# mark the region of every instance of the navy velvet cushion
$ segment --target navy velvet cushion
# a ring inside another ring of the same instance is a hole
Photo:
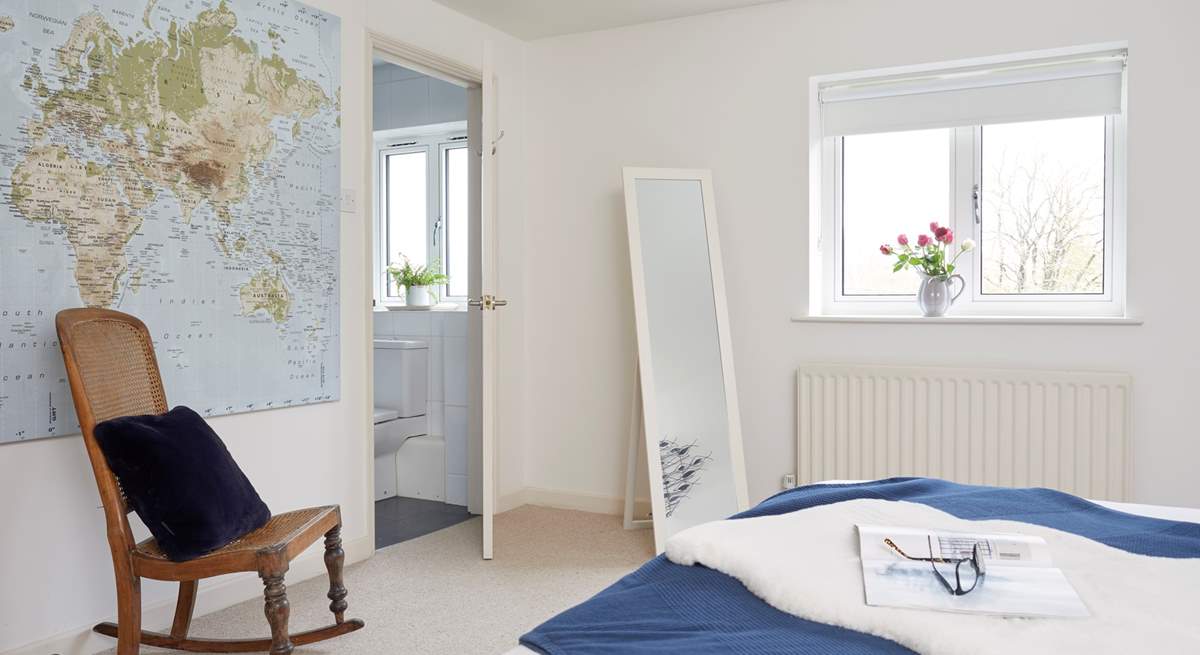
[[[162,551],[171,559],[177,561],[192,559],[225,545],[241,536],[262,526],[270,519],[271,513],[217,435],[200,415],[181,405],[165,414],[123,417],[96,424],[94,435],[111,469],[118,479],[131,506],[153,534]]]

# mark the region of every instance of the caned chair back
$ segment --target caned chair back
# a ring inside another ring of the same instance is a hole
[[[116,311],[90,308],[61,310],[56,317],[56,326],[77,414],[86,448],[93,468],[109,527],[110,545],[115,549],[127,550],[134,547],[126,516],[129,509],[117,481],[95,439],[93,430],[98,422],[122,416],[166,413],[168,407],[150,335],[145,325],[136,317]]]
[[[117,653],[136,655],[141,644],[195,652],[252,652],[293,653],[293,638],[301,644],[318,642],[363,628],[363,621],[343,617],[346,610],[340,508],[335,505],[303,509],[272,516],[266,524],[220,548],[193,559],[178,562],[170,560],[152,538],[136,545],[128,522],[128,504],[93,434],[97,423],[122,416],[166,413],[168,407],[150,335],[144,323],[129,314],[99,309],[72,309],[58,312],[56,326],[82,434],[102,500],[117,589],[118,622],[95,625],[94,631],[118,639]],[[265,583],[265,613],[272,632],[270,639],[209,640],[187,638],[199,580],[242,571],[256,571]],[[293,636],[288,633],[289,606],[283,581],[290,560],[324,535],[324,560],[330,578],[329,606],[336,623]],[[141,578],[179,581],[179,595],[169,635],[141,630]]]

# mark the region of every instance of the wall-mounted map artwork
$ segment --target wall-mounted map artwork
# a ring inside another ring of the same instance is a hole
[[[52,320],[59,309],[82,306],[113,308],[140,316],[152,331],[169,400],[211,416],[332,400],[339,395],[339,358],[340,18],[288,0],[85,0],[7,0],[0,9],[0,231],[0,443],[73,433],[78,430]]]

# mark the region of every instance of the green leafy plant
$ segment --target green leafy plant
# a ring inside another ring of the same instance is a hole
[[[424,266],[414,266],[406,255],[401,254],[402,264],[391,263],[387,270],[397,284],[406,288],[425,286],[439,286],[447,283],[450,279],[441,270],[441,259],[436,259]]]

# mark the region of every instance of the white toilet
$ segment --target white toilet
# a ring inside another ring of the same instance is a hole
[[[411,442],[421,439],[428,441],[429,424],[427,415],[429,346],[421,340],[374,340],[374,385],[375,501],[398,495],[424,497],[441,500],[444,495],[444,446],[437,455],[439,473],[422,471],[421,467],[431,459],[428,444]],[[427,479],[436,473],[441,485],[430,486]],[[404,467],[398,466],[398,453],[404,448]],[[397,472],[401,467],[405,470],[404,476]],[[414,471],[420,472],[417,476],[409,475]]]

